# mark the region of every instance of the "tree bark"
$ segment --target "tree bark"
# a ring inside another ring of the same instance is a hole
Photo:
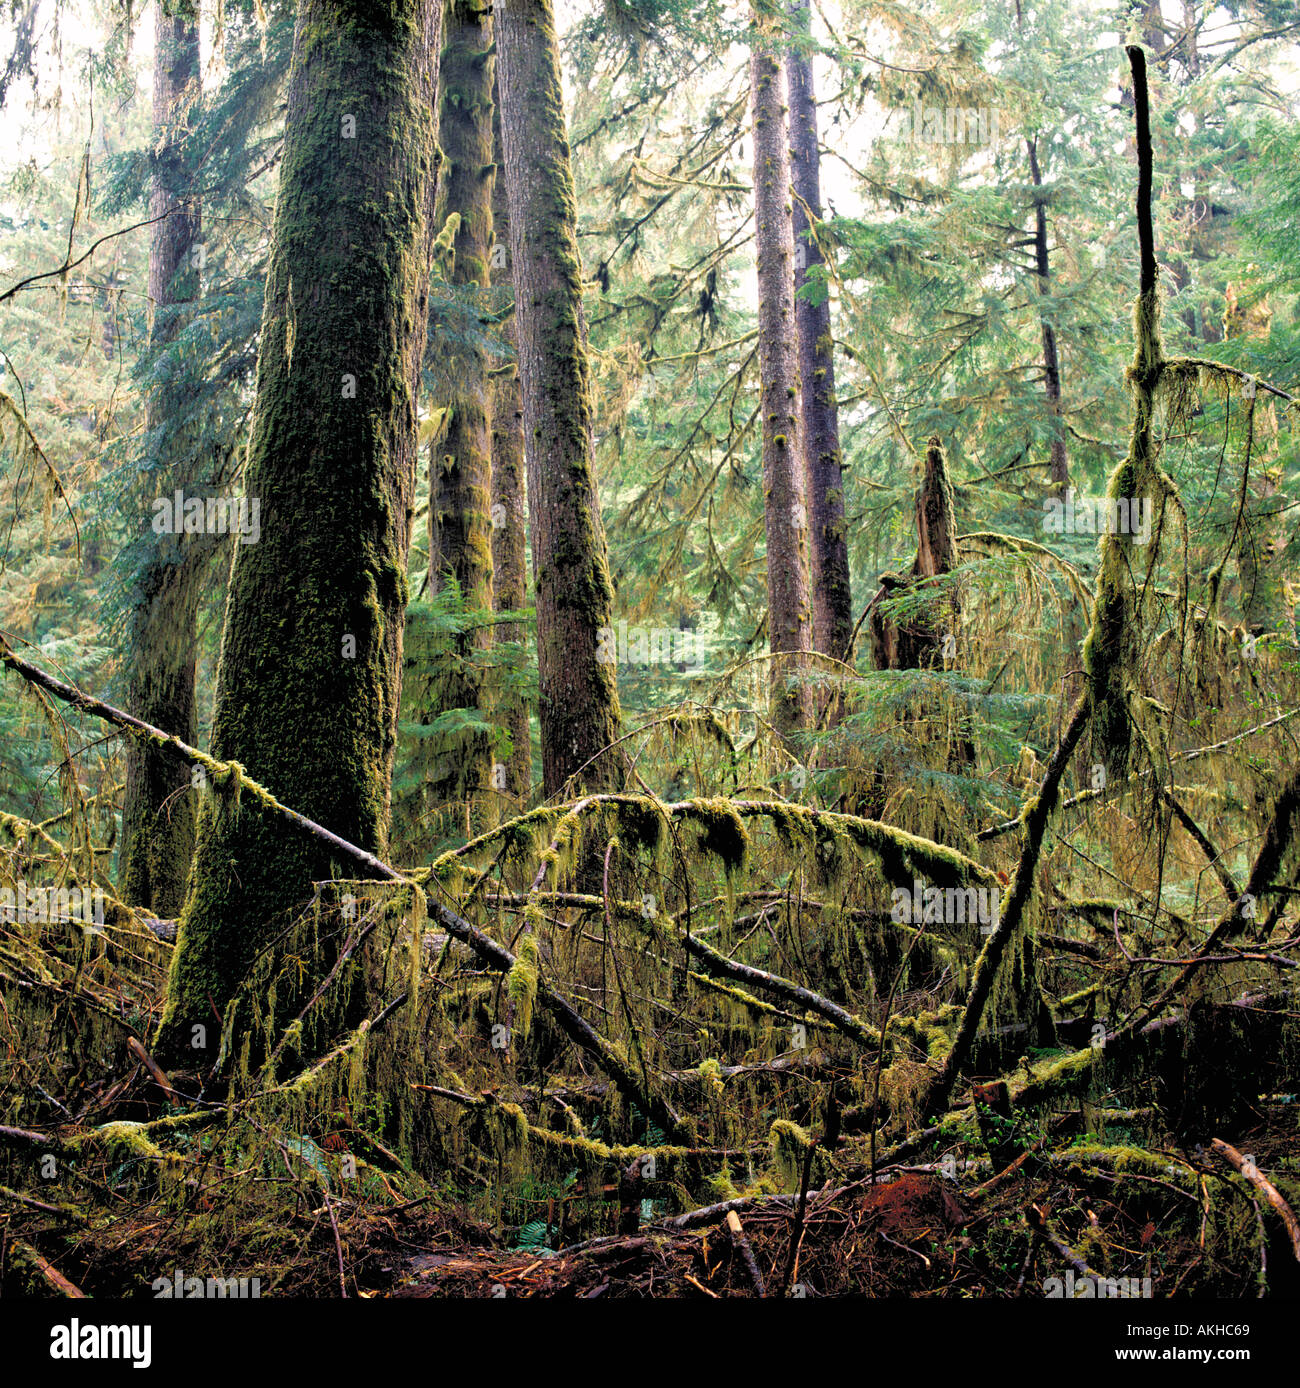
[[[915,514],[918,541],[916,557],[907,575],[882,574],[881,587],[870,607],[869,626],[873,663],[877,669],[943,668],[944,634],[957,635],[962,611],[956,600],[936,600],[906,624],[897,623],[880,611],[879,603],[895,591],[950,573],[958,564],[955,506],[946,458],[940,439],[932,436],[928,444],[920,487],[916,495]]]
[[[517,361],[518,356],[513,308],[504,330],[517,360],[495,378],[492,396],[492,515],[493,607],[498,612],[521,612],[527,603],[526,566],[527,513],[525,495],[525,455],[522,400]],[[511,695],[499,701],[495,716],[506,725],[511,741],[511,752],[505,764],[502,792],[522,808],[531,792],[532,770],[529,711],[524,699]],[[493,251],[493,283],[503,287],[511,286],[508,203],[503,177],[497,177],[492,190],[495,240]],[[526,634],[522,622],[497,624],[494,637],[501,642],[524,643]],[[495,132],[495,155],[499,171],[502,163],[498,104]]]
[[[156,154],[150,198],[151,236],[147,287],[152,311],[150,350],[155,357],[174,340],[179,330],[178,307],[197,298],[200,272],[194,254],[201,237],[201,216],[197,202],[185,198],[190,180],[182,147],[200,91],[200,59],[197,11],[171,14],[156,0],[152,119]],[[137,582],[137,602],[128,622],[126,704],[132,713],[191,742],[194,738],[200,538],[192,535],[153,535],[146,519],[142,536],[149,549]],[[123,898],[166,918],[178,914],[183,904],[195,839],[196,808],[187,770],[149,744],[132,742],[127,746],[120,879]],[[183,441],[173,430],[172,421],[187,406],[175,382],[165,377],[147,393],[146,429],[149,440],[165,439],[149,456],[144,491],[170,497],[176,487],[197,480],[186,476]]]
[[[536,592],[540,723],[545,795],[558,795],[573,777],[584,790],[609,788],[618,779],[613,755],[606,751],[618,736],[620,716],[611,641],[613,596],[593,468],[592,411],[574,189],[562,100],[558,48],[550,0],[506,0],[496,12],[503,143],[516,309],[515,320],[522,391],[531,544]]]
[[[442,170],[437,223],[447,215],[459,215],[451,282],[469,292],[487,290],[493,230],[493,28],[490,10],[470,0],[447,0],[440,66]],[[445,439],[431,459],[429,523],[430,591],[437,594],[454,580],[467,613],[491,611],[492,598],[490,393],[485,355],[477,345],[467,344],[457,350],[451,373],[458,382]],[[488,713],[483,671],[493,629],[481,621],[439,643],[431,676],[430,713],[465,707]],[[490,743],[486,733],[472,730],[439,740],[425,793],[434,808],[465,799],[480,804],[489,787]]]
[[[265,298],[246,489],[261,506],[261,541],[236,545],[219,673],[212,745],[215,758],[241,763],[256,780],[342,838],[376,854],[385,851],[398,700],[416,447],[416,403],[427,316],[441,5],[435,0],[300,0],[289,83],[281,172]],[[202,809],[191,890],[179,926],[158,1050],[193,1055],[191,1027],[203,1022],[208,1033],[255,958],[331,870],[331,849],[254,802],[232,807],[225,789]]]
[[[915,506],[917,553],[908,575],[882,574],[880,588],[868,609],[872,660],[876,669],[944,669],[946,660],[956,659],[962,618],[961,600],[955,591],[946,596],[935,594],[920,612],[905,622],[896,622],[881,611],[880,602],[894,592],[953,572],[959,565],[958,534],[953,493],[946,457],[939,437],[930,438]],[[952,727],[947,760],[948,770],[959,773],[975,764],[976,752],[968,716],[959,716]]]
[[[1062,388],[1057,341],[1054,327],[1045,312],[1040,312],[1040,319],[1044,366],[1044,386],[1053,433],[1050,454],[1049,472],[1053,487],[1059,497],[1064,498],[1069,485],[1069,467],[1062,415]],[[1050,295],[1051,279],[1046,208],[1040,191],[1034,198],[1036,282],[1040,299]],[[1033,138],[1027,141],[1031,177],[1035,190],[1041,190],[1043,180],[1037,156],[1037,140]]]
[[[805,677],[812,635],[808,572],[806,475],[798,401],[799,383],[793,273],[794,249],[784,70],[775,39],[776,25],[773,13],[755,7],[753,14],[756,31],[750,65],[754,155],[754,179],[762,428],[762,458],[765,505],[769,646],[772,656],[771,690],[773,723],[783,734],[809,725],[813,704]]]
[[[795,46],[788,55],[791,167],[795,256],[795,304],[800,382],[800,410],[805,446],[811,534],[810,567],[814,648],[841,661],[847,659],[853,626],[851,590],[829,298],[819,289],[813,301],[800,294],[824,259],[811,225],[821,219],[819,148],[813,64],[809,48]],[[810,42],[810,0],[794,0],[791,11],[798,38]]]

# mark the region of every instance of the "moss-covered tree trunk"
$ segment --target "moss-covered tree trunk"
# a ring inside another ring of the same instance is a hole
[[[190,177],[183,148],[200,90],[200,51],[196,9],[168,13],[162,0],[156,0],[152,121],[156,153],[150,198],[151,232],[148,285],[152,315],[150,354],[162,352],[178,336],[184,305],[198,296],[201,216],[197,201],[188,197]],[[145,552],[127,632],[127,708],[133,715],[193,743],[195,735],[196,632],[201,538],[192,535],[152,533],[152,510],[145,504],[141,532]],[[132,740],[127,746],[120,879],[123,898],[168,918],[178,914],[183,903],[195,838],[195,802],[187,769],[152,746]],[[177,379],[166,374],[146,395],[148,470],[142,480],[145,497],[173,495],[175,489],[200,480],[186,475],[185,448],[173,425],[186,406]]]
[[[441,7],[433,0],[300,0],[289,85],[281,171],[260,341],[256,403],[246,487],[261,506],[261,540],[236,546],[218,679],[212,754],[237,762],[281,800],[355,844],[384,853],[399,690],[416,442],[416,398],[426,329]],[[192,883],[180,925],[159,1041],[164,1054],[193,1056],[191,1027],[204,1023],[212,1046],[214,1014],[230,998],[253,960],[332,871],[329,849],[251,803],[235,806],[224,789],[202,810]]]
[[[444,157],[440,178],[438,222],[448,215],[458,217],[451,281],[468,293],[486,294],[493,232],[493,40],[491,10],[470,0],[447,0],[439,81],[441,99],[440,142]],[[429,525],[430,591],[437,594],[454,581],[466,612],[487,613],[492,603],[490,386],[484,352],[474,343],[460,344],[447,371],[456,382],[445,439],[431,458]],[[476,710],[484,722],[488,712],[483,663],[493,632],[483,618],[453,636],[436,652],[428,705],[432,714],[461,707]],[[485,731],[473,728],[439,739],[425,792],[434,807],[467,800],[480,807],[489,787],[491,742]]]
[[[784,69],[776,42],[777,24],[772,9],[756,7],[753,14],[756,30],[750,65],[753,135],[763,476],[765,507],[769,647],[772,654],[773,723],[783,733],[808,725],[813,707],[805,672],[812,639],[807,546],[808,524],[805,463],[799,408],[799,379],[793,274],[794,248]]]
[[[592,411],[573,182],[563,106],[557,42],[550,0],[506,0],[496,11],[503,150],[509,209],[517,342],[523,406],[530,530],[537,616],[540,724],[545,794],[559,794],[572,777],[588,789],[607,788],[618,780],[615,758],[606,752],[618,735],[619,713],[613,648],[612,591],[592,460]]]
[[[810,526],[810,579],[813,613],[813,644],[817,651],[845,661],[853,631],[852,605],[829,297],[816,283],[823,256],[812,226],[821,218],[820,163],[809,0],[793,0],[791,15],[797,41],[788,56],[790,146],[795,248],[795,303],[800,381],[800,409],[806,459]],[[810,282],[815,286],[811,295],[800,294]]]
[[[494,378],[492,400],[492,517],[493,607],[498,612],[520,612],[526,606],[527,516],[525,493],[525,458],[522,399],[517,362]],[[525,804],[530,794],[532,775],[529,710],[524,698],[509,693],[499,701],[494,716],[509,732],[511,747],[498,788],[516,807]],[[493,283],[505,290],[512,285],[509,251],[508,201],[503,176],[494,182],[493,203],[495,243],[493,249]],[[497,641],[523,644],[526,632],[522,623],[510,622],[495,627]],[[504,330],[513,348],[516,339],[513,309]],[[496,115],[496,161],[501,166],[499,106]]]

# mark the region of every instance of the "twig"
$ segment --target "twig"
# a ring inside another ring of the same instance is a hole
[[[346,1284],[343,1249],[337,1220],[329,1193],[325,1191],[324,1196],[325,1206],[332,1226],[337,1258],[341,1297],[346,1300],[348,1296]]]
[[[813,1160],[819,1143],[815,1139],[809,1143],[802,1167],[798,1203],[784,1270],[778,1295],[784,1297],[788,1288],[793,1270],[797,1263],[803,1236],[808,1195],[808,1188]]]
[[[1033,1231],[1056,1251],[1059,1256],[1080,1276],[1094,1278],[1098,1276],[1083,1259],[1051,1231],[1040,1208],[1031,1203],[1024,1212],[1024,1217]]]
[[[180,1101],[167,1075],[136,1037],[132,1036],[127,1038],[127,1048],[136,1060],[145,1066],[169,1102],[174,1103]]]

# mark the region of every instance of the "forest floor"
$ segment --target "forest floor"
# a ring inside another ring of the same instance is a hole
[[[483,1219],[480,1202],[444,1190],[410,1200],[385,1180],[389,1198],[349,1199],[303,1182],[264,1187],[255,1204],[198,1188],[187,1198],[145,1190],[81,1205],[78,1228],[59,1227],[58,1207],[29,1208],[6,1220],[4,1288],[25,1294],[148,1297],[158,1271],[210,1269],[221,1245],[242,1272],[259,1275],[262,1296],[375,1298],[940,1297],[1041,1299],[1046,1296],[1217,1297],[1300,1297],[1300,1261],[1280,1217],[1212,1152],[1101,1145],[1081,1132],[1077,1113],[1065,1112],[1048,1121],[1046,1133],[999,1172],[977,1145],[939,1138],[919,1161],[882,1168],[873,1180],[858,1143],[844,1143],[834,1159],[838,1179],[805,1194],[755,1194],[642,1223],[636,1206],[621,1209],[611,1186],[590,1205],[579,1233],[622,1226],[560,1247],[519,1247],[521,1230]],[[1288,1166],[1296,1148],[1296,1096],[1280,1094],[1260,1107],[1256,1129],[1237,1135],[1261,1171]],[[1272,1175],[1294,1204],[1297,1182]]]
[[[1115,1277],[1119,1287],[1097,1286],[1099,1296],[1260,1295],[1261,1266],[1267,1270],[1269,1296],[1300,1297],[1300,1264],[1280,1228],[1271,1228],[1249,1266],[1238,1243],[1211,1227],[1209,1195],[1125,1167],[1124,1149],[1110,1149],[1117,1171],[1072,1162],[1069,1146],[1053,1151],[1032,1152],[990,1178],[988,1159],[975,1161],[954,1181],[929,1166],[903,1167],[809,1193],[801,1222],[796,1196],[776,1196],[726,1202],[739,1210],[731,1231],[725,1205],[640,1227],[635,1234],[605,1235],[558,1251],[505,1249],[488,1236],[477,1246],[465,1240],[465,1228],[443,1234],[441,1247],[396,1265],[390,1295],[405,1297],[799,1297],[1027,1297],[1088,1293],[1084,1278]],[[1295,1151],[1295,1107],[1283,1105],[1250,1138],[1260,1167]],[[1201,1186],[1218,1176],[1189,1153],[1170,1150],[1170,1175],[1204,1165]]]

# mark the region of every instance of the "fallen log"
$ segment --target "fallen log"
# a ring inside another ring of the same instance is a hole
[[[1255,1187],[1279,1215],[1288,1234],[1296,1260],[1300,1263],[1300,1222],[1282,1195],[1271,1182],[1266,1179],[1251,1160],[1225,1141],[1216,1138],[1211,1141],[1211,1149]]]

